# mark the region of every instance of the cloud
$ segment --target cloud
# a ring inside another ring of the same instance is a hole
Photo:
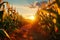
[[[34,8],[39,7],[42,5],[40,4],[47,3],[47,1],[44,1],[40,2],[36,1],[30,5],[30,8]]]
[[[35,3],[30,4],[29,8],[30,7],[31,8],[35,8],[40,6],[40,3],[37,1],[33,2]]]
[[[33,15],[37,12],[37,8],[29,8],[28,6],[18,5],[14,5],[12,6],[16,7],[17,11],[18,9],[19,14],[20,14],[25,17],[32,15]]]

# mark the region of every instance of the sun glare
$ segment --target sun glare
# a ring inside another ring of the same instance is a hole
[[[32,16],[25,17],[25,19],[27,19],[31,21],[35,21],[35,16],[32,15]]]
[[[30,20],[34,20],[36,18],[34,16],[30,16],[29,18]]]

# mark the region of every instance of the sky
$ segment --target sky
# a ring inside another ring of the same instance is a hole
[[[29,16],[35,15],[35,13],[36,13],[38,8],[29,8],[30,4],[31,4],[37,1],[40,2],[43,0],[4,0],[7,1],[11,4],[9,5],[12,5],[15,9],[16,7],[16,9],[19,13],[21,15],[24,17],[28,17]],[[45,0],[45,1],[46,1],[47,0]]]

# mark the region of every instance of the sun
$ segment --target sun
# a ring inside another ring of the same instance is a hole
[[[35,20],[35,17],[33,16],[29,16],[30,21],[31,20]]]
[[[33,15],[31,16],[25,17],[25,19],[27,19],[31,21],[35,21],[35,16]]]

